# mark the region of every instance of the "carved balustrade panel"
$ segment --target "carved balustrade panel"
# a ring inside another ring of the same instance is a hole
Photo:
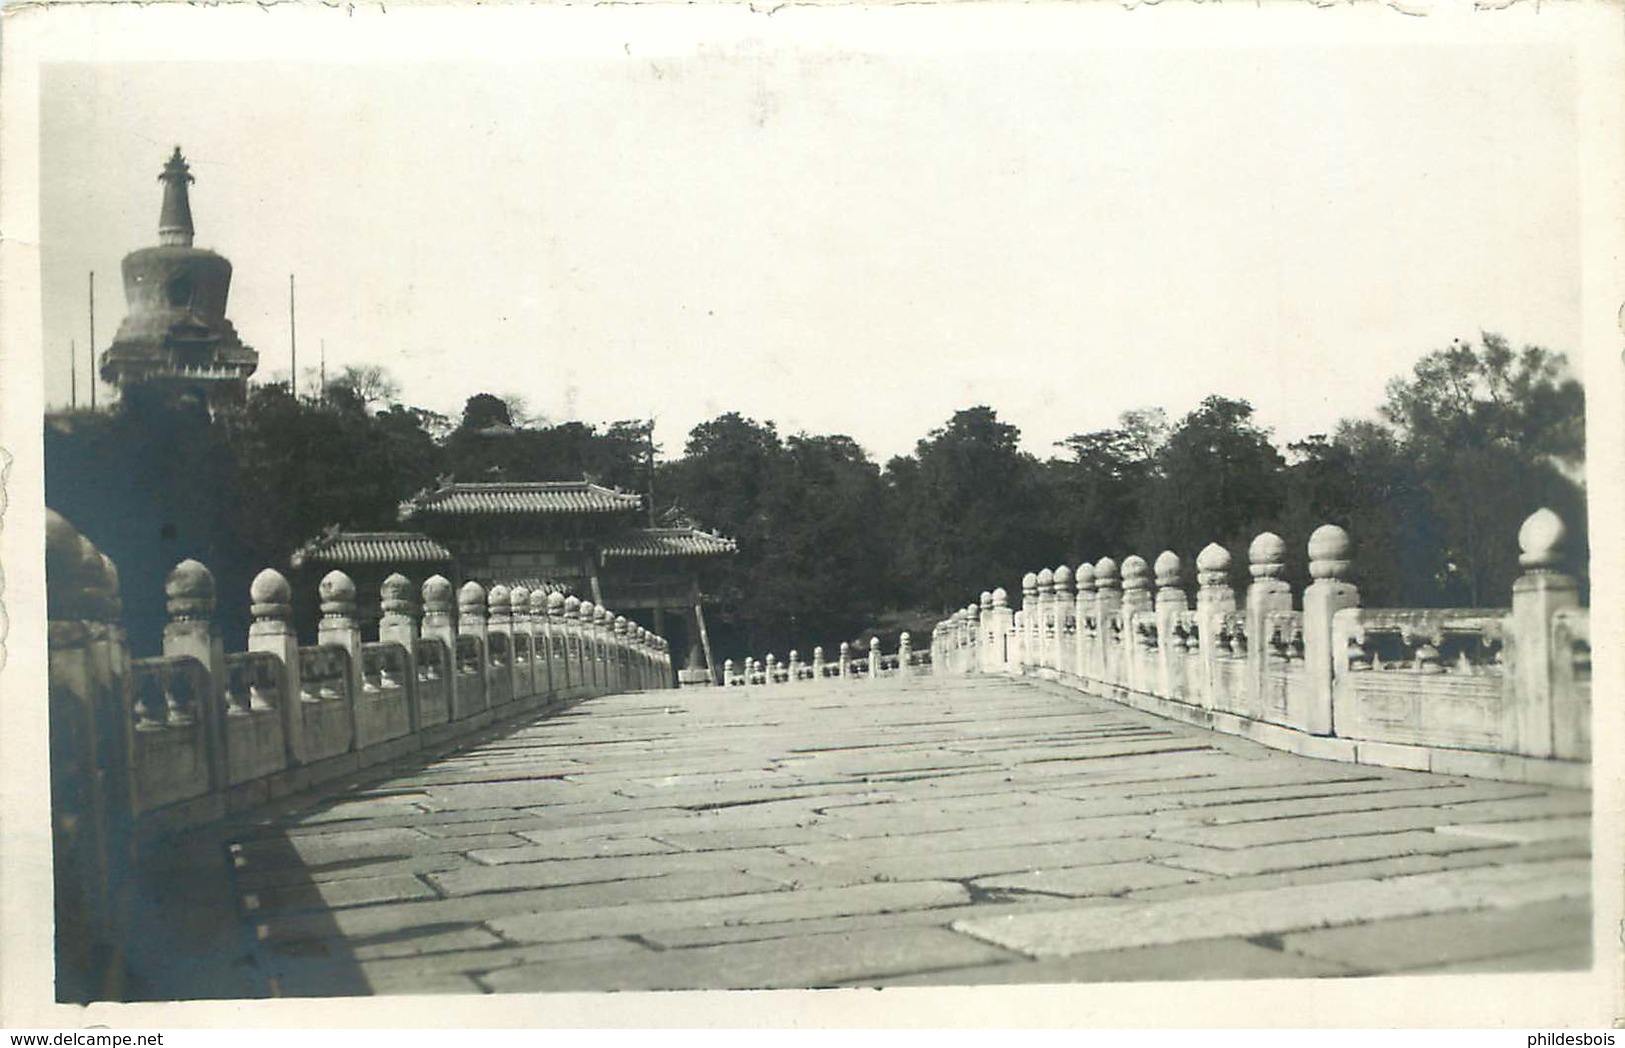
[[[133,804],[137,813],[206,794],[216,785],[211,780],[211,754],[207,720],[210,712],[204,708],[211,690],[208,670],[201,662],[188,656],[167,656],[132,660],[130,677]]]
[[[1265,719],[1284,721],[1288,716],[1291,691],[1303,686],[1304,662],[1303,616],[1301,611],[1278,610],[1266,613],[1262,621],[1264,670],[1262,682],[1261,712]]]
[[[419,638],[414,645],[420,725],[425,727],[444,723],[450,718],[450,656],[446,644],[438,638]]]
[[[1589,760],[1591,756],[1592,672],[1589,609],[1576,607],[1559,610],[1553,616],[1551,625],[1554,660],[1552,675],[1554,714],[1554,755],[1564,759]]]
[[[1501,610],[1461,609],[1346,609],[1333,618],[1336,730],[1345,737],[1458,748],[1495,749],[1501,745],[1509,683],[1502,660],[1506,612]]]

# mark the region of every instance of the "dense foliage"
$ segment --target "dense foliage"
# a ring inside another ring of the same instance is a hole
[[[258,566],[286,563],[289,553],[330,523],[354,529],[394,527],[397,503],[446,474],[465,480],[581,478],[652,494],[650,519],[698,524],[738,539],[739,551],[712,578],[712,642],[719,658],[920,627],[993,585],[1015,588],[1022,573],[1037,566],[1174,550],[1189,562],[1211,540],[1232,550],[1235,584],[1246,584],[1246,546],[1259,531],[1274,530],[1288,540],[1288,573],[1296,585],[1305,581],[1304,539],[1319,522],[1341,523],[1353,536],[1357,580],[1368,605],[1504,605],[1517,568],[1516,534],[1521,520],[1540,505],[1552,506],[1571,526],[1573,571],[1585,576],[1584,397],[1560,354],[1486,334],[1479,345],[1458,343],[1422,358],[1410,375],[1393,379],[1377,419],[1346,419],[1331,432],[1278,448],[1246,401],[1211,395],[1175,422],[1160,407],[1124,412],[1115,428],[1072,435],[1045,461],[1021,450],[1019,431],[985,405],[963,409],[882,468],[847,436],[797,434],[730,412],[693,428],[679,457],[660,463],[651,423],[549,424],[526,417],[518,398],[479,393],[456,421],[398,403],[394,380],[376,368],[346,370],[320,397],[294,397],[282,384],[255,387],[245,404],[215,416],[130,402],[113,414],[58,416],[47,427],[47,499],[120,562],[127,591],[155,592],[170,564],[194,555],[215,568],[223,592],[241,592]]]

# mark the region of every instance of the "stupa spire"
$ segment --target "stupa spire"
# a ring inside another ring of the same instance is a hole
[[[188,186],[194,179],[189,172],[189,167],[178,144],[159,177],[165,184],[159,229],[159,240],[161,245],[189,247],[193,246],[194,230],[190,207]]]

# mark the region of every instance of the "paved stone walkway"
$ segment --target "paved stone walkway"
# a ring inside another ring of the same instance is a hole
[[[284,994],[796,987],[1320,976],[1589,967],[1589,794],[1331,763],[1290,756],[1036,682],[958,678],[653,693],[596,699],[272,823],[232,830],[235,900],[256,942],[252,963]]]

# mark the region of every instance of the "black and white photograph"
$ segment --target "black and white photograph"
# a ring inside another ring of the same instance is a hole
[[[1444,4],[1184,4],[655,5],[59,5],[6,13],[1,182],[4,296],[4,931],[8,1026],[75,1026],[162,1002],[176,1025],[658,1025],[667,1005],[737,1025],[1229,1025],[1606,1027],[1621,1010],[1618,669],[1619,599],[1625,15],[1609,4]]]

